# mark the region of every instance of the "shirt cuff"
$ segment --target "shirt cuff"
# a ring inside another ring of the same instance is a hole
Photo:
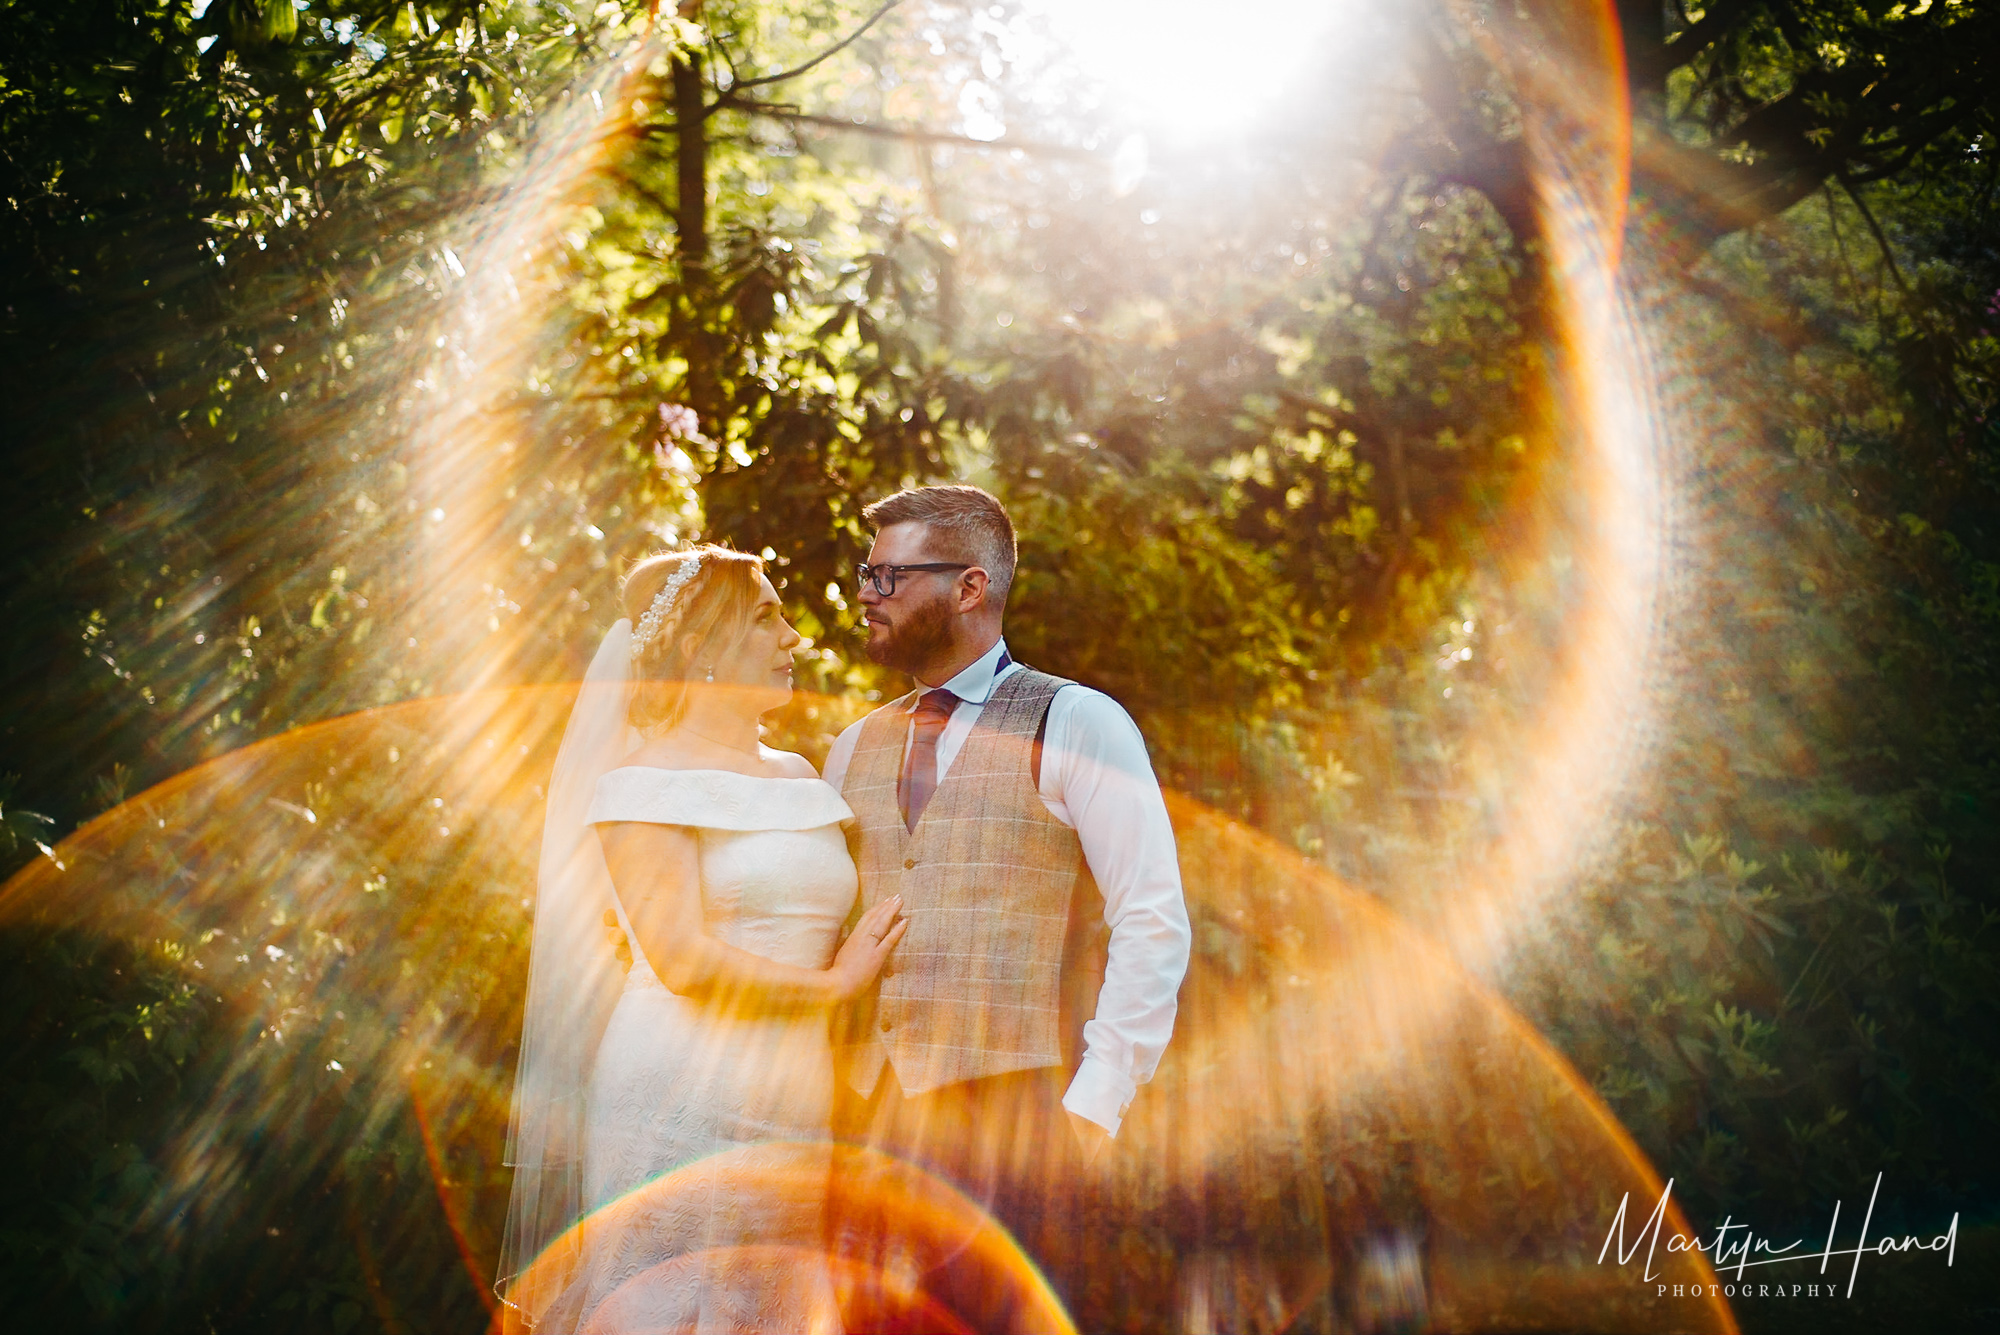
[[[1137,1089],[1137,1083],[1103,1061],[1086,1054],[1062,1101],[1067,1110],[1098,1125],[1115,1137]]]

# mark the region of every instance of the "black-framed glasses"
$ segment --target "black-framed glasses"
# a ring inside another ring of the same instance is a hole
[[[976,567],[969,564],[955,563],[924,563],[902,565],[880,564],[875,565],[859,564],[855,567],[858,588],[871,583],[879,596],[886,598],[894,596],[900,576],[906,573],[962,571]]]

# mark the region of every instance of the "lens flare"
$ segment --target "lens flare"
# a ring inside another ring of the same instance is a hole
[[[143,1229],[209,1240],[257,1233],[283,1201],[339,1189],[354,1214],[353,1241],[370,1266],[392,1266],[394,1239],[448,1233],[475,1292],[489,1286],[508,1176],[499,1163],[523,982],[541,791],[575,688],[549,685],[418,701],[309,726],[214,760],[107,812],[0,889],[0,929],[58,928],[176,944],[183,973],[217,1002],[216,1061],[189,1082],[147,1153],[161,1174]],[[1197,804],[1170,801],[1199,942],[1173,1046],[1128,1117],[1077,1238],[1090,1278],[1072,1301],[1078,1328],[1275,1329],[1313,1313],[1326,1323],[1402,1269],[1419,1273],[1436,1329],[1657,1329],[1652,1286],[1596,1258],[1620,1195],[1651,1204],[1662,1186],[1620,1127],[1570,1067],[1444,949],[1315,864]],[[1015,1292],[1045,1296],[1046,1287],[1011,1241],[945,1187],[904,1164],[874,1200],[920,1237],[969,1232]],[[350,1172],[351,1156],[401,1139],[432,1184],[428,1194]],[[906,1301],[909,1282],[849,1266],[835,1278],[852,1302]],[[1674,1253],[1658,1262],[1668,1284],[1711,1280],[1700,1254]],[[776,1192],[799,1164],[778,1149],[745,1164]],[[1734,1329],[1717,1299],[1673,1316],[1690,1329]],[[651,1199],[685,1189],[699,1172],[650,1184]]]
[[[747,1274],[801,1272],[825,1266],[840,1318],[826,1327],[938,1331],[974,1329],[921,1288],[922,1275],[949,1258],[970,1264],[996,1289],[1013,1295],[1021,1330],[1067,1335],[1075,1330],[1038,1269],[1006,1231],[951,1186],[915,1167],[868,1149],[849,1146],[766,1144],[736,1150],[678,1168],[599,1209],[547,1249],[520,1281],[523,1290],[556,1293],[592,1235],[659,1232],[663,1221],[698,1217],[706,1201],[727,1199],[731,1210],[754,1214],[782,1213],[789,1204],[822,1199],[833,1181],[843,1216],[907,1243],[907,1265],[871,1267],[823,1246],[763,1243],[692,1250],[634,1274],[596,1308],[583,1330],[654,1331],[658,1290],[742,1269]]]
[[[1187,1330],[1352,1326],[1357,1314],[1421,1302],[1433,1329],[1736,1329],[1699,1251],[1658,1257],[1659,1279],[1710,1295],[1667,1307],[1650,1283],[1596,1259],[1619,1199],[1656,1200],[1664,1186],[1600,1099],[1488,984],[1533,934],[1642,762],[1663,526],[1649,334],[1618,276],[1630,134],[1611,7],[1579,2],[1519,17],[1510,7],[1466,6],[1462,29],[1519,90],[1550,296],[1548,428],[1506,506],[1512,524],[1508,574],[1561,610],[1536,703],[1483,738],[1509,794],[1495,836],[1423,931],[1278,843],[1182,798],[1171,803],[1199,941],[1175,1039],[1092,1189],[1085,1286],[1066,1315],[1020,1249],[947,1187],[903,1164],[870,1175],[898,1184],[870,1200],[917,1239],[969,1232],[992,1270],[1027,1296],[1048,1328]],[[278,1236],[288,1203],[338,1198],[378,1315],[393,1324],[400,1242],[446,1231],[475,1293],[488,1291],[507,1181],[499,1161],[526,963],[540,803],[573,687],[477,690],[328,720],[212,760],[106,812],[0,888],[0,929],[70,932],[159,944],[214,1014],[205,1051],[145,1154],[159,1180],[138,1231],[190,1247]],[[516,649],[468,626],[464,611],[489,601],[511,507],[494,402],[529,376],[547,334],[547,311],[519,293],[513,265],[588,201],[627,135],[630,93],[648,52],[636,46],[586,75],[449,269],[460,278],[404,425],[416,491],[435,523],[412,559],[428,576],[426,599],[404,619],[434,627],[475,681],[501,680]],[[910,1305],[921,1293],[910,1277],[835,1261],[835,1282],[852,1304]],[[585,1231],[670,1202],[717,1170],[713,1161],[673,1172],[578,1226]],[[773,1146],[730,1163],[780,1198],[806,1191],[799,1155]],[[397,1176],[397,1156],[419,1163],[428,1197]],[[917,1302],[916,1320],[956,1321]]]

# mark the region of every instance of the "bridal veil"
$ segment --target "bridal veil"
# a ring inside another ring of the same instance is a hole
[[[620,765],[631,748],[629,726],[631,622],[620,618],[605,636],[585,676],[561,742],[548,790],[520,1053],[505,1159],[515,1169],[495,1291],[530,1326],[562,1288],[579,1261],[580,1239],[573,1229],[584,1212],[585,1103],[594,1055],[626,980],[605,930],[603,917],[616,903],[604,855],[587,818],[599,776]]]

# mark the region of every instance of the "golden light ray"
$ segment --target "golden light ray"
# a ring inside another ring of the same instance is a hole
[[[1135,1104],[1093,1211],[1097,1272],[1116,1277],[1116,1291],[1084,1296],[1149,1325],[1194,1329],[1214,1319],[1264,1331],[1344,1299],[1372,1237],[1386,1228],[1421,1232],[1435,1329],[1657,1329],[1651,1286],[1594,1261],[1620,1194],[1653,1201],[1660,1181],[1577,1074],[1444,949],[1314,864],[1197,804],[1171,801],[1200,942],[1176,1037],[1157,1078]],[[489,1282],[507,1176],[498,1166],[522,985],[541,791],[575,688],[549,685],[416,701],[309,726],[206,763],[105,814],[0,888],[0,926],[63,925],[105,936],[179,942],[186,975],[219,999],[238,1041],[215,1077],[161,1132],[159,1221],[192,1208],[220,1228],[255,1207],[261,1169],[243,1147],[337,1117],[345,1135],[380,1135],[414,1106],[437,1197],[479,1289]],[[369,1232],[383,1235],[432,1209],[406,1195],[353,1200]],[[333,1174],[343,1146],[303,1138],[286,1172]],[[1698,1254],[1663,1258],[1668,1283],[1712,1280]],[[1733,1331],[1725,1305],[1673,1315],[1691,1329]]]
[[[571,357],[575,317],[567,288],[577,280],[563,252],[581,249],[640,129],[635,103],[669,48],[648,17],[633,17],[630,29],[609,30],[599,38],[614,48],[553,93],[521,150],[521,161],[483,202],[456,215],[440,248],[441,300],[433,317],[421,326],[407,391],[390,426],[409,471],[409,503],[428,518],[410,558],[422,572],[421,595],[397,622],[422,637],[427,661],[459,665],[453,686],[478,690],[508,676],[538,633],[526,619],[507,623],[488,611],[506,602],[504,587],[519,555],[519,528],[513,496],[529,470],[532,441],[517,438],[531,423],[536,395],[549,393],[552,367]]]

